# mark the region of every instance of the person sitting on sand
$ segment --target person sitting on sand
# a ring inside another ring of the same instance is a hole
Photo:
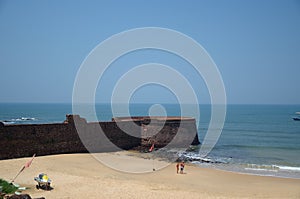
[[[185,165],[184,161],[180,163],[180,173],[183,174],[184,167]]]

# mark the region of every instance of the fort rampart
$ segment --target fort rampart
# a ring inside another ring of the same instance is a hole
[[[92,152],[107,152],[125,149],[126,150],[142,147],[146,148],[154,144],[158,149],[167,145],[178,147],[185,147],[186,143],[194,145],[199,144],[196,126],[195,119],[191,118],[171,117],[164,118],[162,117],[132,117],[133,122],[129,122],[129,118],[124,117],[120,118],[113,118],[112,121],[102,122],[88,122],[77,115],[67,115],[66,121],[62,123],[48,124],[23,124],[5,125],[0,122],[0,159],[6,159],[24,157],[29,157],[34,154],[39,155],[44,155],[70,153],[83,153],[88,152],[87,148]],[[100,125],[106,139],[94,139],[99,133],[98,128]],[[93,146],[98,145],[95,148],[87,147],[88,145]],[[130,129],[130,135],[125,133]],[[82,133],[77,133],[79,128]],[[81,139],[86,139],[83,143]]]

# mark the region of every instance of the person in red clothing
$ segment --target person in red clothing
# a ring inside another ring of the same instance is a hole
[[[178,175],[179,171],[179,161],[176,165],[177,173]]]

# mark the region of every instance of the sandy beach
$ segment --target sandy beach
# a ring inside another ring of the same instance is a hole
[[[23,173],[14,182],[29,189],[22,193],[28,193],[33,197],[44,197],[48,199],[87,198],[195,198],[300,198],[300,179],[292,179],[256,176],[196,167],[191,165],[186,165],[185,174],[176,174],[176,168],[174,163],[162,169],[145,173],[136,174],[117,171],[104,165],[97,160],[90,154],[65,154],[63,155],[54,155],[50,156],[36,157],[30,167],[25,169]],[[152,167],[164,167],[168,163],[158,160],[154,160],[138,157],[128,152],[119,152],[100,155],[113,164],[118,164],[119,157],[126,162],[121,168],[131,168],[143,170],[147,170]],[[4,160],[0,161],[0,178],[10,181],[22,167],[31,158],[22,158],[18,159]],[[49,191],[38,190],[35,188],[36,182],[32,179],[42,172],[47,173],[52,181],[53,190]]]

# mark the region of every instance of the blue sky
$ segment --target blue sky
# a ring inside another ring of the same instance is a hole
[[[174,29],[188,35],[202,45],[210,55],[218,67],[223,79],[226,90],[228,103],[233,104],[300,104],[299,84],[300,66],[300,2],[295,0],[281,1],[180,1],[176,0],[168,1],[155,0],[101,1],[31,1],[6,1],[0,0],[0,81],[1,89],[0,102],[71,102],[72,98],[73,84],[80,65],[91,50],[102,41],[115,34],[129,29],[152,26]],[[164,63],[179,69],[192,84],[199,98],[199,103],[210,103],[208,93],[202,80],[194,77],[194,73],[185,62],[170,54],[161,52],[149,50],[130,54],[119,59],[107,73],[103,85],[99,85],[99,90],[96,94],[97,102],[110,101],[111,87],[124,72],[137,64],[152,62]],[[145,86],[136,92],[132,98],[132,102],[176,102],[174,94],[158,86]]]

